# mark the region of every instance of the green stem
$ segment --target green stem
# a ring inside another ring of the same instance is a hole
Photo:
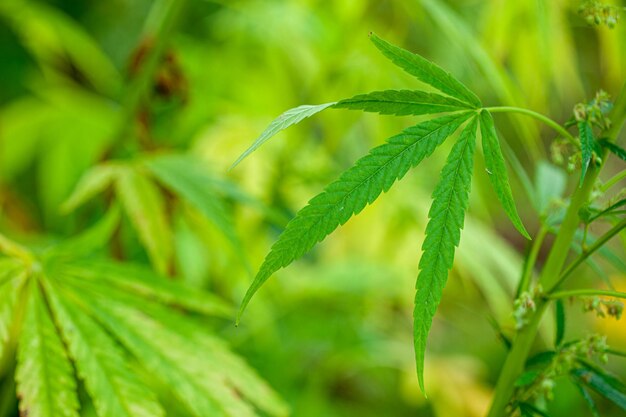
[[[529,290],[530,285],[533,272],[536,263],[537,257],[543,243],[545,237],[549,229],[543,224],[534,239],[529,253],[524,266],[524,270],[520,282],[516,296],[519,297],[521,293]]]
[[[607,290],[585,289],[580,289],[576,290],[571,290],[555,292],[548,294],[546,298],[553,299],[557,299],[573,297],[580,296],[604,296],[618,298],[626,299],[626,293],[617,291]]]
[[[605,182],[600,189],[601,189],[602,192],[605,192],[613,186],[618,183],[625,178],[626,178],[626,170],[623,170]]]
[[[578,147],[579,145],[577,140],[568,131],[555,121],[544,115],[534,111],[522,108],[507,106],[499,106],[495,107],[488,107],[484,109],[492,113],[518,113],[526,115],[534,118],[541,121],[548,126],[552,128],[569,141],[574,145]]]
[[[565,279],[583,262],[592,254],[601,248],[608,241],[626,227],[626,219],[624,219],[599,238],[586,250],[577,257],[565,270],[561,275],[559,279],[549,290],[549,292],[560,286]]]
[[[123,103],[122,113],[117,130],[114,136],[116,142],[123,141],[132,125],[133,121],[141,107],[142,102],[152,85],[155,73],[158,68],[170,37],[171,32],[177,17],[184,4],[185,0],[164,0],[153,5],[143,31],[143,39],[151,41],[148,49],[140,64],[139,71],[132,80],[127,89]]]
[[[539,324],[547,306],[547,300],[540,299],[536,301],[536,310],[525,327],[521,329],[513,341],[513,345],[507,356],[495,388],[495,393],[488,417],[501,417],[507,415],[507,407],[513,395],[515,381],[523,371],[524,365],[536,336]],[[581,188],[576,188],[564,219],[539,278],[539,283],[545,287],[551,287],[556,279],[560,276],[560,272],[565,262],[571,243],[579,224],[578,210],[586,203],[592,190],[599,171],[596,166],[592,166]]]
[[[539,299],[536,303],[536,310],[525,327],[521,329],[513,341],[513,345],[507,356],[495,388],[495,395],[487,417],[502,417],[506,415],[508,405],[513,395],[515,381],[523,371],[524,365],[536,336],[539,324],[547,306],[547,300]],[[560,280],[561,272],[567,256],[571,242],[579,225],[578,211],[587,201],[602,167],[593,165],[587,175],[582,186],[575,189],[565,217],[550,251],[548,258],[540,275],[539,282],[544,288],[553,288]],[[620,131],[626,117],[626,83],[625,83],[616,102],[612,114],[613,125],[609,133],[609,140],[615,140]],[[522,112],[541,119],[546,117],[533,112],[528,113]],[[550,125],[557,130],[562,130],[560,126],[554,126],[553,120],[547,119]],[[606,150],[602,160],[606,161]]]

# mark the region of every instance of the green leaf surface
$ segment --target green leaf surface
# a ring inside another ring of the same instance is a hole
[[[155,395],[143,384],[139,381],[136,375],[132,372],[123,352],[105,331],[102,327],[70,301],[66,299],[51,285],[46,285],[46,291],[50,304],[79,375],[84,382],[99,417],[162,417],[166,414],[157,401]]]
[[[154,303],[107,285],[100,281],[87,281],[81,280],[76,282],[78,294],[89,299],[89,308],[97,307],[95,313],[110,329],[144,363],[147,369],[170,367],[179,369],[160,369],[154,373],[166,379],[177,379],[181,373],[188,378],[202,377],[200,381],[186,381],[176,388],[180,399],[199,415],[212,406],[217,409],[228,410],[235,406],[227,403],[235,400],[231,395],[217,396],[213,393],[215,389],[206,385],[209,380],[219,380],[221,385],[232,387],[232,391],[240,393],[239,401],[245,399],[269,415],[283,416],[288,414],[286,405],[268,385],[239,357],[230,351],[226,345],[217,338],[208,333],[206,326],[202,323],[165,306]],[[196,402],[195,395],[202,395],[214,398],[209,404],[205,398]],[[185,342],[180,348],[176,342],[182,337]],[[152,363],[150,357],[154,358],[157,363]],[[152,350],[148,355],[144,350]],[[105,319],[102,314],[110,316]],[[190,345],[195,348],[190,351]]]
[[[244,159],[275,135],[281,131],[293,125],[298,123],[304,119],[314,115],[335,104],[334,102],[317,105],[303,105],[286,111],[273,121],[269,125],[253,143],[249,148],[242,153],[232,165],[230,169],[232,169],[240,163]]]
[[[385,90],[359,95],[337,102],[332,108],[339,108],[355,110],[360,110],[388,115],[420,115],[453,112],[461,111],[471,109],[469,105],[453,98],[444,96],[437,94],[411,90]]]
[[[120,220],[120,210],[118,205],[113,205],[104,216],[104,217],[91,227],[76,236],[64,240],[48,249],[45,256],[64,256],[70,258],[77,258],[86,256],[98,251],[106,250],[109,246],[110,240]]]
[[[521,234],[529,240],[530,236],[526,230],[521,220],[517,211],[510,187],[505,163],[499,143],[492,116],[488,111],[482,111],[480,115],[480,124],[484,157],[486,166],[491,183],[501,204],[512,223]]]
[[[165,155],[145,161],[147,166],[162,184],[180,197],[188,202],[198,210],[223,233],[235,249],[246,266],[247,262],[241,242],[237,233],[231,211],[222,197],[214,186],[215,182],[213,177],[200,161],[192,157],[179,155]]]
[[[626,410],[626,386],[623,382],[599,368],[584,361],[578,361],[582,366],[571,371],[572,376],[580,383],[588,386],[598,393],[611,401],[624,410]]]
[[[61,206],[61,211],[67,213],[72,211],[105,190],[112,184],[115,179],[117,171],[116,166],[109,164],[101,164],[92,168],[83,175],[74,189],[72,193]]]
[[[602,147],[607,149],[616,156],[621,159],[621,160],[626,161],[626,150],[615,144],[605,139],[603,139],[599,141],[599,143]]]
[[[588,121],[578,121],[578,127],[581,145],[582,160],[581,163],[581,172],[580,185],[582,185],[593,156],[594,144],[595,140],[593,136],[593,131],[591,125]]]
[[[142,313],[114,302],[107,301],[106,303],[99,303],[90,307],[107,326],[141,362],[152,373],[161,377],[164,383],[171,387],[177,397],[198,417],[207,416],[248,417],[256,416],[254,410],[244,401],[217,375],[210,372],[205,352],[201,352],[173,329],[167,327]]]
[[[170,229],[167,220],[165,203],[156,185],[133,167],[119,168],[116,180],[117,194],[126,213],[137,231],[140,240],[145,247],[152,264],[160,274],[167,274],[173,252]]]
[[[579,381],[574,379],[573,381],[575,386],[577,387],[581,395],[585,401],[589,408],[593,417],[600,417],[600,415],[594,400],[589,392]]]
[[[566,321],[565,312],[564,302],[560,299],[555,302],[555,319],[556,324],[555,333],[555,346],[559,346],[562,342],[564,337],[565,331],[565,319]]]
[[[65,348],[54,324],[36,281],[32,281],[30,286],[28,299],[18,347],[18,361],[16,373],[17,391],[20,402],[20,413],[25,416],[36,417],[78,417],[79,402],[76,393],[76,383],[72,366],[66,353]]]
[[[214,295],[187,285],[179,281],[174,281],[160,276],[145,268],[127,263],[122,264],[109,261],[91,259],[86,261],[76,261],[59,269],[56,273],[60,276],[70,276],[79,278],[83,280],[91,280],[99,282],[105,282],[109,285],[144,297],[187,310],[204,314],[230,318],[234,314],[231,306]]]
[[[12,267],[4,271],[3,281],[0,287],[0,358],[3,358],[5,347],[11,336],[11,331],[15,317],[16,304],[17,304],[26,275],[23,269],[18,267]]]
[[[450,74],[435,64],[418,55],[398,47],[382,39],[373,33],[370,38],[376,47],[388,58],[395,64],[421,81],[433,87],[442,92],[471,105],[472,107],[477,108],[482,106],[481,102],[475,94],[459,81]]]
[[[476,140],[478,119],[474,117],[464,129],[452,149],[441,173],[440,180],[433,193],[433,201],[429,213],[429,221],[426,228],[426,236],[422,247],[423,253],[419,263],[420,272],[417,278],[414,313],[414,343],[418,377],[420,387],[424,393],[424,359],[427,338],[435,313],[440,302],[449,271],[452,267],[455,249],[459,245],[461,231],[464,223],[464,215],[468,205],[473,167],[473,158]]]
[[[405,130],[400,134],[392,137],[386,143],[371,150],[369,154],[357,161],[355,165],[343,173],[338,180],[332,183],[321,193],[309,201],[308,205],[299,211],[289,223],[272,247],[244,298],[240,310],[239,317],[254,294],[272,274],[299,258],[338,227],[348,221],[354,214],[358,214],[366,205],[371,203],[383,192],[388,191],[395,181],[403,177],[410,168],[415,166],[428,156],[447,138],[454,133],[463,122],[469,118],[469,112],[464,114],[447,116],[424,122]]]

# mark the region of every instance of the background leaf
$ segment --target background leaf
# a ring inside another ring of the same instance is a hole
[[[119,169],[116,179],[116,186],[117,194],[125,211],[138,233],[140,239],[143,244],[156,271],[163,275],[167,274],[172,256],[172,246],[170,228],[167,220],[165,203],[158,189],[153,182],[131,167]]]
[[[73,369],[40,291],[37,280],[31,280],[28,291],[28,299],[18,349],[18,362],[16,376],[18,397],[20,398],[20,413],[25,416],[38,417],[78,417],[79,404],[76,392],[76,385]]]
[[[154,417],[165,416],[165,412],[157,401],[155,395],[139,381],[136,375],[131,371],[123,353],[113,341],[96,322],[70,302],[62,298],[55,288],[48,284],[46,290],[51,306],[79,375],[85,384],[99,417]]]

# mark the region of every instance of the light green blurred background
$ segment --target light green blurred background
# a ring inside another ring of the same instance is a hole
[[[182,79],[173,94],[151,103],[152,133],[156,148],[189,149],[221,176],[230,178],[279,214],[272,221],[251,207],[236,207],[236,222],[251,266],[256,269],[288,218],[371,147],[416,120],[330,110],[281,134],[229,173],[227,168],[275,116],[294,106],[327,102],[374,90],[412,88],[419,84],[384,59],[368,41],[369,31],[437,62],[477,92],[486,105],[516,105],[542,112],[563,123],[570,117],[574,104],[591,99],[600,88],[615,96],[626,77],[626,21],[611,29],[590,27],[577,13],[579,1],[505,1],[367,0],[216,1],[187,0],[167,49]],[[506,220],[489,187],[482,160],[477,162],[470,209],[457,258],[429,339],[426,368],[427,401],[418,390],[413,354],[411,316],[415,277],[431,193],[447,151],[442,148],[368,209],[337,231],[302,260],[277,274],[259,293],[239,329],[224,322],[222,333],[291,404],[294,416],[483,416],[505,351],[490,323],[491,317],[511,329],[511,304],[526,244]],[[135,154],[135,145],[112,146],[112,136],[133,53],[140,44],[151,1],[137,0],[85,1],[78,0],[34,1],[0,0],[0,227],[13,233],[69,235],[92,223],[99,209],[67,215],[58,210],[86,169],[104,159]],[[252,277],[225,240],[208,225],[203,229],[176,220],[177,270],[181,278],[238,303]],[[554,193],[554,183],[533,184],[536,170],[547,160],[553,133],[527,118],[497,115],[502,136],[518,162],[511,165],[514,193],[528,230],[537,230],[536,187]],[[626,350],[626,325],[581,314],[581,304],[572,304],[567,338],[593,331],[609,333],[609,345]],[[579,415],[585,405],[573,386],[563,379],[549,408],[557,415]],[[616,286],[626,290],[625,276],[599,256]],[[145,255],[131,236],[127,245],[127,258],[145,262]],[[584,268],[576,282],[602,285],[593,269]],[[598,399],[604,416],[619,416],[620,411]],[[609,368],[625,376],[625,360],[613,359]],[[549,321],[538,349],[552,341]],[[622,256],[625,246],[622,240],[613,249]],[[569,190],[577,182],[573,175],[568,181]],[[609,165],[607,175],[619,168]]]

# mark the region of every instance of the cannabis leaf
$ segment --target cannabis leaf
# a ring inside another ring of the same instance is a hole
[[[28,291],[28,301],[19,341],[18,360],[18,367],[16,372],[17,390],[21,395],[20,410],[23,415],[46,417],[78,417],[79,404],[76,392],[76,383],[73,373],[73,369],[62,342],[41,294],[37,280],[31,280]]]
[[[581,171],[580,186],[583,182],[587,171],[592,159],[595,139],[594,139],[591,125],[588,121],[584,120],[578,122],[578,127],[581,145],[582,158],[581,165]]]
[[[603,139],[599,141],[600,145],[608,150],[619,158],[624,161],[626,161],[626,150],[619,146],[605,139]]]
[[[336,103],[332,108],[342,108],[372,112],[388,115],[417,115],[454,112],[472,109],[472,106],[453,98],[427,92],[407,90],[387,90],[358,95],[351,98],[342,100]]]
[[[126,212],[138,234],[140,239],[147,251],[151,261],[157,271],[162,274],[167,274],[173,253],[171,234],[166,212],[165,201],[156,185],[134,167],[121,167],[117,170],[116,181],[116,192]]]
[[[254,142],[247,150],[242,153],[232,165],[231,169],[238,165],[240,162],[257,149],[264,143],[279,132],[293,125],[298,123],[304,119],[322,111],[323,110],[335,104],[334,102],[317,105],[304,105],[288,110],[282,114],[271,123]]]
[[[465,113],[447,116],[424,122],[407,129],[402,133],[389,139],[387,143],[372,149],[369,154],[358,161],[320,194],[309,201],[308,205],[298,212],[285,229],[271,249],[245,296],[240,309],[240,315],[245,309],[253,295],[272,274],[304,254],[339,226],[345,223],[353,214],[357,214],[368,204],[372,203],[382,192],[386,192],[396,180],[402,178],[410,168],[415,166],[428,156],[465,121],[469,118],[470,113]]]
[[[459,243],[469,196],[478,125],[480,121],[486,163],[494,189],[508,216],[523,236],[529,237],[514,205],[505,165],[491,115],[484,109],[476,95],[451,75],[430,61],[372,35],[371,39],[376,47],[394,63],[423,82],[445,94],[420,91],[392,90],[373,92],[307,109],[316,112],[331,107],[399,115],[416,115],[441,114],[436,118],[422,122],[389,139],[385,144],[374,148],[308,203],[288,224],[270,250],[243,299],[238,316],[238,321],[255,293],[272,274],[302,256],[336,229],[362,210],[406,174],[409,169],[417,165],[463,125],[467,123],[451,151],[441,174],[441,179],[433,194],[434,200],[430,212],[416,286],[414,317],[414,342],[420,388],[424,390],[423,371],[426,340],[452,264],[455,250]],[[296,117],[286,119],[284,114],[273,122],[236,163],[255,149],[281,128],[300,120]]]
[[[486,167],[488,171],[489,177],[498,198],[510,220],[519,232],[528,239],[531,239],[517,212],[510,187],[504,159],[500,147],[492,116],[488,111],[483,110],[480,115],[480,122],[483,150]]]
[[[235,227],[230,204],[231,200],[246,203],[266,212],[269,217],[278,217],[265,207],[231,183],[212,174],[201,161],[189,155],[179,154],[165,154],[127,162],[118,161],[101,164],[87,171],[79,181],[72,193],[61,206],[64,211],[74,210],[98,194],[110,188],[114,190],[121,207],[133,226],[152,264],[158,273],[165,274],[169,272],[173,256],[172,235],[165,189],[198,211],[228,239],[246,267],[248,266],[240,240]]]
[[[68,256],[67,248],[80,241],[91,247],[110,232],[112,220],[106,217],[93,229],[76,238],[74,243],[61,242],[51,247],[32,250],[17,244],[0,235],[0,289],[0,327],[6,339],[20,329],[17,339],[17,392],[22,413],[34,417],[77,417],[79,413],[76,372],[92,401],[98,417],[164,417],[165,412],[145,374],[168,385],[191,414],[198,417],[213,415],[220,417],[258,417],[261,412],[273,416],[287,415],[286,405],[248,365],[211,333],[203,319],[213,316],[231,316],[233,310],[227,303],[211,295],[160,276],[142,267],[118,263],[92,256]],[[24,314],[14,314],[24,306]],[[137,366],[143,367],[143,372],[136,372]],[[13,318],[22,322],[13,324]]]
[[[476,139],[477,120],[475,116],[466,126],[452,149],[441,173],[440,180],[433,193],[433,202],[429,212],[429,221],[426,228],[426,236],[422,247],[423,253],[419,264],[420,272],[417,279],[414,314],[414,338],[419,384],[424,392],[423,368],[427,337],[448,276],[448,272],[452,267],[455,249],[459,243],[464,221],[464,214],[467,208],[473,167],[473,157]]]
[[[371,34],[370,38],[376,47],[388,58],[395,64],[421,81],[433,87],[442,92],[458,99],[470,105],[474,108],[482,107],[481,102],[477,96],[464,85],[450,74],[435,64],[420,56],[398,47],[382,39],[375,34]]]

